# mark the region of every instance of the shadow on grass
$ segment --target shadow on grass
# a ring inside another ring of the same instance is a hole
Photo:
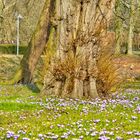
[[[33,83],[26,85],[28,89],[35,93],[40,93],[40,89],[38,85]]]

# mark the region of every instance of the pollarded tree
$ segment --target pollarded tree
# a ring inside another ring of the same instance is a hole
[[[97,61],[97,57],[100,51],[100,46],[104,44],[100,41],[106,36],[107,32],[108,23],[112,17],[112,9],[114,6],[114,0],[106,0],[108,1],[101,0],[97,1],[91,0],[46,0],[46,2],[43,10],[36,30],[31,39],[27,52],[24,56],[21,62],[21,68],[17,76],[16,81],[20,81],[23,83],[29,83],[32,81],[33,73],[39,58],[43,51],[45,46],[49,48],[56,48],[56,54],[50,58],[49,64],[48,71],[45,78],[45,89],[50,89],[56,95],[63,96],[67,96],[71,97],[80,98],[84,96],[87,97],[96,98],[98,95],[96,87],[96,78],[98,73],[98,69],[96,65]],[[49,92],[49,90],[46,91]]]
[[[87,97],[96,98],[98,95],[96,87],[96,78],[98,74],[98,69],[96,65],[97,61],[97,57],[100,51],[101,40],[106,36],[107,32],[107,28],[111,18],[112,18],[112,9],[114,6],[114,1],[112,0],[105,1],[103,0],[98,1],[88,0],[69,0],[61,1],[63,0],[58,0],[56,4],[56,17],[55,17],[57,25],[57,34],[56,39],[57,37],[56,43],[55,43],[57,47],[55,56],[51,62],[48,72],[45,79],[45,89],[51,89],[50,92],[63,97],[67,96],[69,97],[80,98],[84,96]]]

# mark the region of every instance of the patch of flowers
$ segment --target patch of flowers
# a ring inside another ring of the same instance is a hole
[[[129,140],[138,140],[140,136],[140,132],[137,127],[131,128],[126,129],[128,124],[132,126],[137,123],[140,118],[140,104],[139,106],[140,101],[139,92],[133,93],[135,92],[131,90],[127,90],[128,94],[121,94],[116,96],[111,99],[106,100],[96,99],[85,100],[75,99],[64,99],[53,97],[48,97],[44,102],[43,100],[37,101],[31,101],[30,104],[35,104],[40,106],[41,108],[34,111],[32,113],[24,111],[22,111],[26,113],[21,114],[17,111],[17,119],[21,122],[25,122],[24,126],[19,125],[19,129],[15,131],[11,128],[14,126],[14,123],[11,123],[9,129],[1,127],[0,126],[0,130],[3,131],[3,138],[8,139],[18,140],[19,139],[24,140],[28,140],[33,138],[41,140],[50,139],[54,140],[61,139],[78,139],[80,140],[88,138],[88,139],[109,140],[113,139],[116,140],[124,140],[123,134]],[[29,122],[25,123],[27,119],[34,122],[35,128],[36,132],[32,131],[33,127],[27,126]],[[0,115],[5,115],[7,116],[14,115],[14,113],[9,114],[5,112],[4,113],[0,111]],[[18,99],[17,102],[22,104],[22,100]],[[34,100],[34,97],[30,96],[28,99]],[[20,129],[25,127],[28,128],[26,132],[25,129]],[[12,131],[6,131],[10,129]],[[1,135],[0,138],[1,140]]]
[[[4,138],[9,139],[18,140],[20,138],[20,134],[15,134],[15,133],[11,131],[7,131],[6,137]],[[22,140],[31,140],[29,138],[23,137]],[[24,134],[25,134],[25,133],[24,132]]]

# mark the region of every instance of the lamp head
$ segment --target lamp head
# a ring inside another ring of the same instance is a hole
[[[19,14],[17,17],[17,18],[22,19],[23,19],[23,16]]]

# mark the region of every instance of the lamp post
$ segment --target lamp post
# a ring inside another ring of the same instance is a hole
[[[19,48],[20,34],[19,32],[20,28],[20,19],[24,18],[19,14],[17,16],[17,43],[16,54],[19,55]]]

